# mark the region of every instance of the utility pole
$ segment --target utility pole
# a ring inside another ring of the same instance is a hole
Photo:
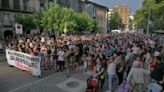
[[[150,16],[151,16],[150,12],[151,14],[150,7],[149,5],[149,10],[148,19],[147,23],[148,21],[147,26],[147,34],[146,32],[147,36],[149,33],[150,21]]]

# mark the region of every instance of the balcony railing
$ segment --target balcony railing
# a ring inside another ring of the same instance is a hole
[[[33,7],[29,7],[25,9],[23,5],[20,5],[20,8],[18,9],[13,8],[15,7],[10,7],[14,5],[9,5],[9,7],[5,7],[7,6],[3,7],[1,4],[0,6],[0,10],[3,11],[7,11],[16,12],[29,13],[34,13],[35,12],[35,8]]]

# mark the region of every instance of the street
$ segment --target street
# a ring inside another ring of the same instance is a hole
[[[0,92],[8,92],[8,91],[24,85],[32,82],[40,80],[39,78],[31,75],[32,74],[26,71],[23,71],[15,67],[10,67],[7,63],[5,59],[5,55],[4,54],[0,54]],[[54,73],[56,73],[52,70],[48,71],[43,71],[42,78],[44,78]]]
[[[25,71],[23,71],[14,67],[9,67],[7,63],[4,61],[2,62],[0,62],[0,92],[85,92],[87,86],[86,81],[88,77],[89,79],[90,72],[72,72],[70,77],[67,77],[65,71],[56,73],[53,70],[49,71],[45,71],[43,72],[43,76],[44,77],[40,78],[33,76],[29,73]],[[104,91],[101,92],[106,92],[107,88],[107,84],[104,88]],[[115,92],[117,92],[116,90]]]
[[[76,73],[71,76],[70,78],[66,77],[66,74],[64,70],[64,72],[60,72],[56,73],[55,72],[54,70],[43,71],[42,74],[42,78],[40,78],[33,76],[29,73],[25,71],[23,71],[15,67],[10,67],[7,63],[5,59],[5,55],[1,54],[3,55],[0,55],[0,92],[54,92],[55,89],[55,92],[84,92],[84,91],[86,87],[86,80],[89,76],[88,74]],[[65,86],[65,88],[63,85],[67,84],[68,81],[68,85],[73,86],[74,86],[74,82],[77,83],[78,86],[76,86],[72,88],[71,87],[69,88]],[[78,91],[78,90],[82,90],[83,91]],[[70,85],[69,83],[70,81]]]
[[[72,72],[70,77],[67,77],[66,75],[66,71],[55,73],[55,71],[53,70],[43,71],[42,76],[42,78],[40,78],[33,76],[29,73],[25,71],[23,71],[15,67],[10,67],[7,63],[5,59],[2,59],[6,56],[2,55],[1,54],[0,61],[0,92],[85,92],[85,90],[87,86],[86,81],[88,77],[89,79],[90,72]],[[106,92],[107,88],[107,84],[104,88],[104,92]]]

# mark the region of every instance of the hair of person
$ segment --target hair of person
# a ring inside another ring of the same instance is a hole
[[[159,56],[154,57],[159,61],[161,61],[161,57]]]

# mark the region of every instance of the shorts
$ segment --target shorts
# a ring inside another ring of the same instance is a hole
[[[53,55],[53,59],[56,60],[57,60],[58,56],[57,55]]]
[[[80,56],[78,54],[76,57],[76,61],[74,62],[79,62],[80,60]]]
[[[62,66],[64,66],[65,62],[63,61],[57,61],[57,65]]]

